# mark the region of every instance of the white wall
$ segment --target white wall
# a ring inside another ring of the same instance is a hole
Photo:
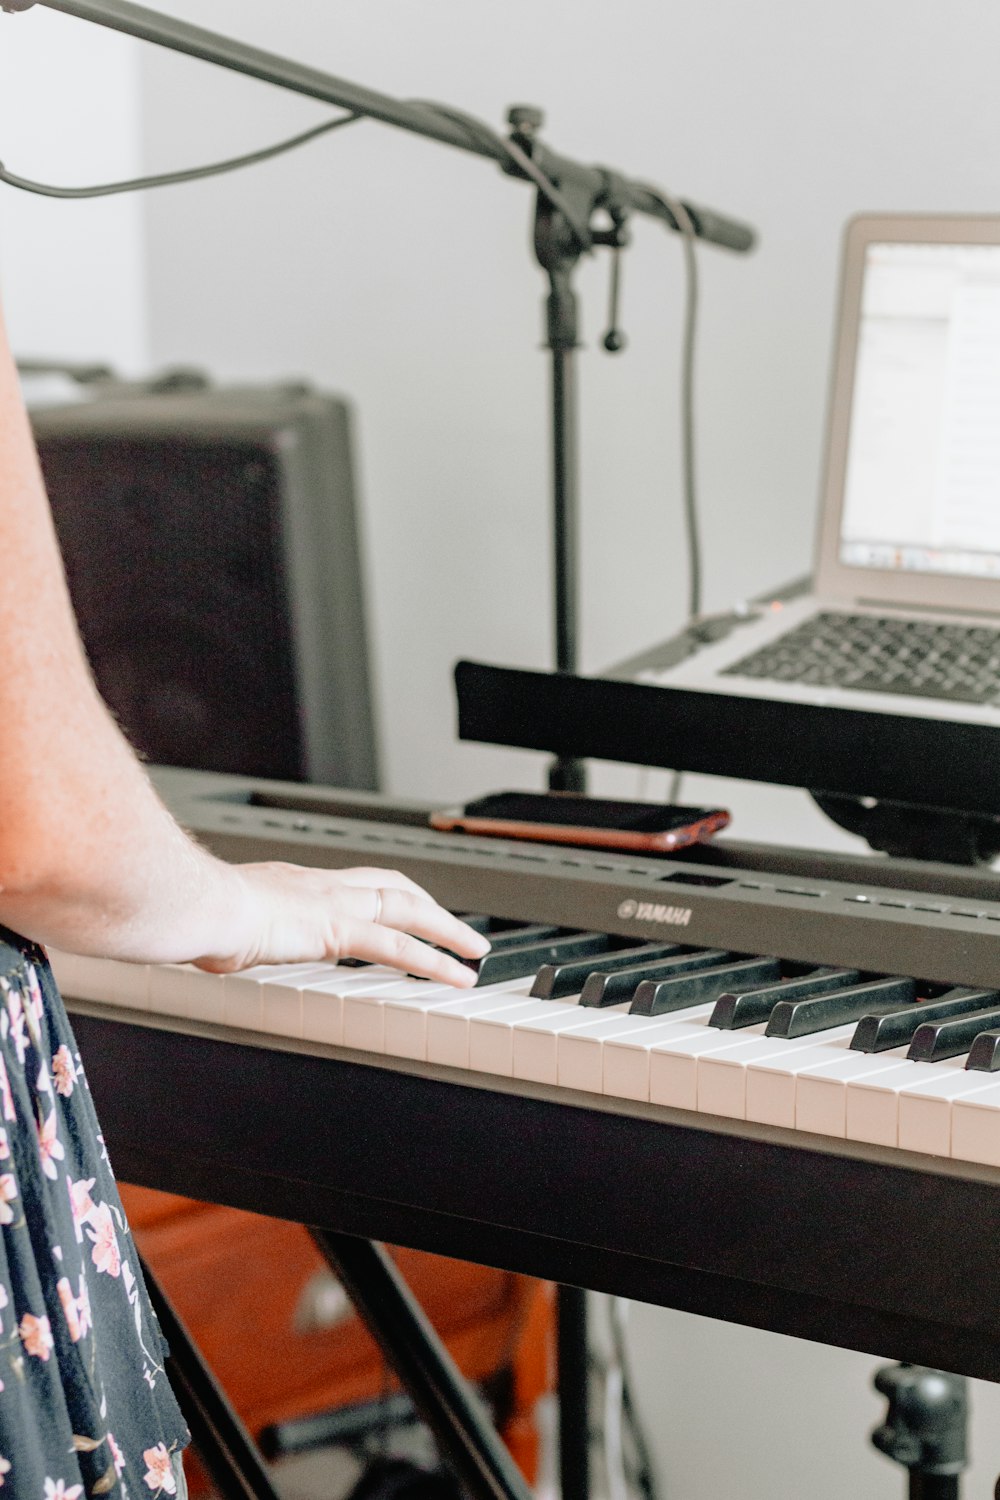
[[[108,361],[126,371],[141,369],[146,364],[142,202],[132,196],[70,204],[28,195],[0,184],[0,274],[11,341],[19,357]],[[130,40],[37,7],[22,15],[0,15],[0,159],[12,172],[63,186],[102,182],[136,174],[140,158],[138,48]]]
[[[613,164],[756,223],[762,245],[749,260],[705,249],[699,370],[701,474],[710,608],[804,571],[810,555],[841,224],[857,209],[1000,209],[1000,103],[995,86],[1000,10],[988,0],[844,0],[835,7],[793,0],[713,0],[697,6],[654,0],[510,0],[502,7],[471,0],[266,3],[262,0],[169,0],[166,9],[393,94],[448,100],[499,124],[510,101],[543,103],[554,147]],[[539,348],[543,281],[528,254],[530,194],[482,161],[372,125],[359,125],[292,158],[225,180],[147,199],[152,360],[202,361],[219,376],[307,375],[357,401],[381,708],[391,789],[447,798],[541,777],[539,758],[454,743],[450,669],[460,655],[538,666],[549,664],[546,360]],[[865,1445],[883,1409],[870,1390],[871,1358],[643,1308],[630,1335],[642,1403],[670,1494],[700,1500],[725,1494],[783,1500],[899,1495],[906,1477]],[[607,262],[583,270],[584,664],[593,670],[667,635],[681,620],[685,584],[678,479],[677,344],[683,293],[679,247],[652,224],[639,223],[625,270],[624,315],[630,350],[615,362],[594,349],[604,321]],[[148,164],[161,168],[259,144],[323,116],[323,109],[151,50],[142,57]],[[789,840],[820,836],[824,826],[799,793],[723,789],[691,777],[687,797],[721,795],[742,810],[740,833]],[[976,1385],[972,1495],[986,1495],[1000,1466],[1000,1399],[994,1388]],[[602,768],[600,784],[635,792],[636,773]]]

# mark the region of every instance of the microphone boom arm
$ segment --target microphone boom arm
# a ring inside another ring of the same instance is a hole
[[[11,12],[27,10],[37,3],[54,10],[317,100],[496,161],[511,175],[521,176],[504,139],[483,128],[470,129],[461,122],[461,117],[427,104],[398,99],[125,0],[0,0],[0,8]],[[585,166],[545,149],[544,173],[555,185],[572,182],[576,191],[600,204],[609,178],[613,178],[616,198],[626,209],[660,219],[672,229],[680,229],[673,214],[654,189],[598,167]],[[714,211],[682,201],[696,234],[709,242],[739,251],[751,250],[756,236],[750,227]]]

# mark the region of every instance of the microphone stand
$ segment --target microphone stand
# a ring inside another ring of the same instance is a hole
[[[510,176],[534,182],[537,190],[534,242],[535,256],[550,281],[546,310],[547,346],[551,353],[552,546],[555,671],[574,674],[578,665],[578,456],[575,352],[578,346],[578,312],[572,277],[580,256],[603,244],[617,253],[625,242],[625,224],[630,213],[639,213],[733,251],[751,250],[755,236],[748,226],[685,200],[677,202],[683,221],[659,191],[607,168],[584,165],[552,151],[537,138],[542,113],[525,106],[510,111],[511,138],[504,139],[479,122],[443,106],[399,100],[125,0],[0,0],[0,9],[17,13],[40,3],[49,8],[493,160]],[[440,1351],[430,1349],[423,1331],[409,1322],[383,1331],[387,1342],[406,1352],[429,1373],[411,1394],[441,1445],[476,1497],[519,1497],[525,1492],[471,1403],[461,1403],[461,1380],[458,1374],[442,1396]],[[559,1445],[563,1495],[569,1500],[586,1500],[589,1493],[588,1347],[585,1291],[561,1286],[558,1313]],[[549,769],[549,785],[553,790],[584,791],[584,761],[559,755]],[[363,1305],[384,1306],[391,1292],[376,1256],[365,1263]],[[595,215],[610,221],[611,228],[594,227]],[[396,1318],[405,1317],[396,1298]]]

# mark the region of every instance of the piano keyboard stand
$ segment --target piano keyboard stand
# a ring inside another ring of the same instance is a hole
[[[557,1295],[557,1388],[559,1407],[559,1468],[561,1492],[565,1500],[590,1500],[589,1458],[590,1440],[589,1412],[590,1398],[590,1370],[586,1290],[560,1284]]]
[[[325,1230],[312,1229],[314,1239],[433,1434],[469,1500],[532,1500],[527,1485],[485,1413],[475,1402],[454,1363],[385,1251],[373,1242]],[[171,1351],[168,1363],[170,1380],[200,1456],[223,1500],[280,1500],[259,1451],[146,1262],[141,1265],[151,1302]]]
[[[967,1462],[967,1431],[968,1411],[967,1384],[964,1377],[916,1365],[900,1364],[881,1368],[874,1377],[875,1388],[889,1401],[885,1422],[872,1433],[872,1443],[882,1453],[909,1470],[908,1500],[959,1500],[959,1476]]]
[[[527,1485],[481,1407],[477,1405],[457,1368],[387,1253],[372,1241],[316,1227],[310,1229],[314,1240],[432,1432],[444,1457],[472,1500],[532,1500]]]

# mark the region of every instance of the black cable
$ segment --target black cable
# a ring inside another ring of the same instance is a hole
[[[685,206],[662,189],[650,187],[651,191],[674,218],[680,235],[685,259],[687,283],[681,368],[682,438],[682,489],[689,564],[688,626],[700,615],[702,604],[702,558],[698,509],[695,437],[695,357],[699,293],[695,227]]]
[[[280,142],[253,152],[200,167],[185,169],[112,183],[70,188],[42,183],[14,174],[0,161],[0,182],[30,193],[64,200],[87,199],[179,184],[203,179],[258,164],[306,144],[323,135],[367,117],[359,112],[350,112],[327,121]],[[556,186],[518,145],[495,132],[488,124],[457,110],[424,101],[410,101],[465,128],[471,136],[487,142],[495,149],[508,157],[566,219],[583,250],[591,249],[589,229],[576,215]]]
[[[326,121],[280,142],[243,155],[203,166],[105,184],[70,188],[41,183],[13,174],[0,161],[0,182],[28,192],[59,199],[87,199],[166,186],[203,179],[260,163],[308,143],[321,136],[367,117],[353,112]]]
[[[700,614],[702,605],[702,560],[698,506],[695,433],[695,360],[699,291],[695,227],[685,206],[665,190],[646,184],[641,184],[670,214],[680,235],[685,260],[686,288],[681,370],[682,490],[688,560],[688,606],[685,628],[690,628]],[[682,770],[673,770],[666,799],[667,804],[678,804],[681,792]]]

